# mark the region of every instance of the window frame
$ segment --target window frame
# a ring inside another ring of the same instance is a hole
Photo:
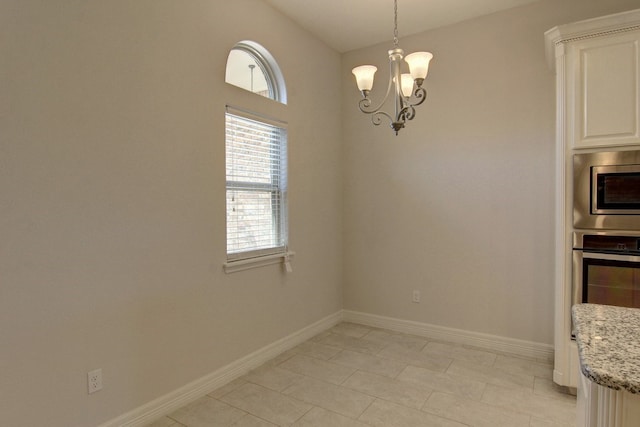
[[[279,144],[270,144],[267,163],[270,167],[270,178],[269,182],[242,180],[244,181],[229,180],[227,163],[227,177],[226,184],[227,204],[229,199],[228,195],[230,191],[240,191],[264,194],[270,194],[271,202],[271,218],[273,230],[273,241],[278,242],[274,245],[269,247],[261,247],[245,250],[229,251],[229,223],[226,227],[227,234],[226,238],[227,244],[227,261],[230,262],[286,253],[288,245],[288,210],[287,195],[288,191],[287,170],[287,123],[275,119],[227,106],[225,114],[225,162],[229,161],[227,157],[229,140],[228,135],[229,131],[227,117],[231,116],[239,120],[251,121],[264,126],[268,126],[278,130],[279,138],[273,138]]]

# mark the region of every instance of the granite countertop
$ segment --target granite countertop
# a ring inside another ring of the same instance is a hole
[[[572,313],[580,362],[581,372],[592,381],[600,385],[616,390],[625,390],[631,393],[640,394],[640,309],[594,304],[577,304],[572,307]]]

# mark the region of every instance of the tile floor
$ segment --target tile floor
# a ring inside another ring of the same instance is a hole
[[[550,362],[508,355],[350,323],[342,323],[286,352],[257,369],[154,423],[148,427],[283,426],[309,427],[313,426],[330,427],[358,426],[395,427],[429,426],[444,427],[562,427],[575,426],[576,398],[564,392],[551,381],[552,367]]]

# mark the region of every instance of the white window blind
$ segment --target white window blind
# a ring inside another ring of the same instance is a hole
[[[286,130],[282,124],[275,123],[266,118],[245,114],[228,109],[226,116],[226,181],[227,233],[227,257],[230,261],[286,252],[287,240],[287,167]]]

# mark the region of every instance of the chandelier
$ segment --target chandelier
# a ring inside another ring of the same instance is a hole
[[[415,116],[415,107],[423,103],[426,97],[426,90],[421,86],[428,73],[429,63],[434,56],[429,52],[417,52],[404,56],[404,51],[398,47],[397,0],[394,0],[394,48],[388,51],[390,71],[387,93],[381,103],[376,108],[372,107],[372,100],[368,97],[373,86],[374,77],[377,67],[370,65],[364,65],[356,67],[352,71],[355,76],[357,85],[363,97],[359,102],[359,108],[363,113],[371,115],[371,120],[374,125],[381,125],[384,116],[389,120],[391,127],[397,135],[400,129],[404,128],[407,120],[412,120]],[[394,116],[382,110],[393,89],[395,100],[395,112]],[[408,65],[409,73],[402,73],[402,65],[403,61]]]

